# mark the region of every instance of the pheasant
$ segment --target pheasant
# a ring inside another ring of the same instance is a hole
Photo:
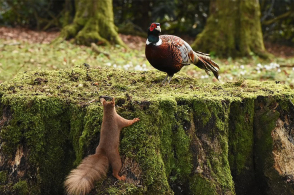
[[[180,71],[183,66],[190,65],[191,63],[202,69],[204,69],[208,75],[210,70],[218,80],[218,74],[219,68],[218,64],[211,60],[209,54],[201,53],[203,52],[194,51],[189,44],[179,37],[171,35],[159,35],[161,31],[160,23],[152,23],[148,30],[148,37],[146,42],[145,53],[147,59],[151,65],[155,68],[159,70],[167,73],[167,75],[163,81],[162,84],[168,83],[169,84],[174,74]]]

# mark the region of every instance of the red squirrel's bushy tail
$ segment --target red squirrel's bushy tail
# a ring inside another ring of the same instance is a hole
[[[96,153],[97,154],[87,156],[87,157],[83,159],[80,165],[75,169],[71,171],[66,180],[64,184],[66,189],[67,194],[72,195],[84,195],[90,192],[93,187],[94,189],[94,182],[105,176],[108,170],[109,165],[108,158],[104,155],[103,155]]]

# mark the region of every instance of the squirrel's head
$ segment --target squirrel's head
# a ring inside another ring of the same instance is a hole
[[[115,105],[115,99],[113,96],[112,101],[107,101],[103,98],[100,98],[100,102],[101,102],[104,108],[113,108]]]

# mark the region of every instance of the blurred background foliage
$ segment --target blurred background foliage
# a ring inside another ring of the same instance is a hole
[[[210,0],[113,0],[113,7],[115,19],[115,23],[118,28],[120,33],[127,34],[146,36],[146,31],[152,21],[156,21],[161,23],[165,30],[165,34],[173,34],[181,36],[194,37],[203,30],[209,13],[209,8]],[[17,26],[24,27],[36,30],[60,30],[65,25],[71,22],[74,16],[74,0],[2,0],[0,3],[0,25],[10,26],[14,27]],[[261,19],[264,38],[273,42],[277,42],[288,45],[294,45],[294,0],[259,0],[261,9]]]
[[[0,0],[0,24],[2,25],[16,27],[16,26],[39,30],[45,30],[57,28],[59,29],[61,26],[61,21],[64,16],[64,9],[65,1],[63,0],[58,1],[54,0]]]
[[[294,41],[294,0],[258,0],[260,1],[261,9],[261,21],[264,37],[264,39],[267,39],[273,42],[277,42],[282,43],[288,45],[293,45]]]

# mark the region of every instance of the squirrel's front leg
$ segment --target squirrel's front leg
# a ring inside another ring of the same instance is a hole
[[[139,118],[135,118],[132,120],[126,120],[126,126],[124,127],[126,127],[130,126],[136,122],[140,121],[140,119]]]
[[[131,120],[124,119],[124,118],[118,115],[119,119],[119,123],[122,128],[130,126],[135,123],[139,121],[141,120],[139,118],[135,118]]]

